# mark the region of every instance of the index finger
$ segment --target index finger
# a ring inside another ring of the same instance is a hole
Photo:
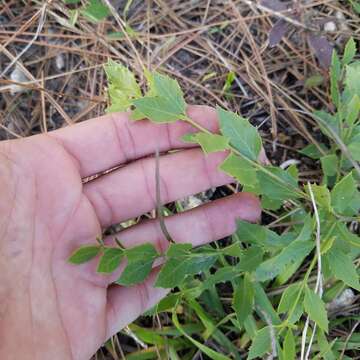
[[[81,177],[91,176],[128,162],[154,153],[158,147],[161,152],[173,149],[195,146],[193,144],[187,144],[180,140],[182,135],[197,131],[194,127],[183,121],[167,124],[154,124],[147,120],[131,121],[128,113],[114,113],[51,132],[49,135],[57,139],[68,153],[79,163]],[[188,116],[194,121],[213,132],[218,130],[218,122],[215,109],[207,106],[193,105],[187,108]]]

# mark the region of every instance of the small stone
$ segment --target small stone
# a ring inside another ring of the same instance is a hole
[[[328,310],[333,311],[335,311],[344,307],[351,305],[355,300],[355,295],[353,291],[349,288],[347,288],[338,296],[327,305]]]
[[[335,32],[337,29],[335,22],[331,21],[330,21],[324,24],[324,31],[331,32]]]
[[[56,67],[58,70],[62,70],[65,66],[65,64],[64,55],[60,53],[60,54],[57,55],[55,59],[55,63]]]
[[[19,65],[16,65],[15,68],[10,75],[10,79],[13,81],[20,83],[26,82],[28,80],[26,76]],[[14,95],[19,92],[23,92],[27,89],[26,88],[21,86],[22,85],[13,84],[10,88],[10,92],[13,96]]]

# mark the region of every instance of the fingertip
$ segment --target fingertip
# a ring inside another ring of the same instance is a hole
[[[261,203],[259,198],[255,195],[251,193],[245,192],[240,193],[236,194],[237,200],[238,214],[241,219],[251,222],[258,222],[261,217]]]
[[[215,108],[205,105],[189,105],[187,109],[187,114],[191,119],[213,132],[218,132],[219,128],[218,118],[217,113]]]

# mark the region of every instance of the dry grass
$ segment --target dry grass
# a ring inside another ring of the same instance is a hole
[[[103,65],[109,57],[127,65],[141,77],[143,67],[159,69],[178,79],[184,90],[188,103],[217,104],[248,117],[261,130],[268,156],[275,165],[293,159],[299,159],[300,179],[305,182],[317,180],[320,174],[316,164],[297,152],[308,143],[320,144],[323,140],[310,114],[315,109],[331,109],[327,86],[328,71],[320,67],[306,40],[307,34],[321,32],[337,48],[341,48],[350,35],[359,38],[359,17],[346,5],[333,1],[294,1],[293,7],[298,15],[295,21],[288,12],[269,11],[256,1],[238,0],[221,1],[217,0],[175,0],[133,1],[128,13],[124,14],[125,1],[111,1],[117,12],[106,21],[95,24],[80,16],[74,27],[65,26],[69,22],[70,12],[60,1],[36,1],[2,0],[0,7],[0,73],[17,60],[0,79],[0,139],[7,139],[26,136],[51,130],[101,115],[106,105],[106,84]],[[278,45],[269,48],[268,35],[274,24],[280,17],[289,23],[289,32]],[[321,86],[305,87],[305,81],[314,75],[323,75],[324,82]],[[124,30],[125,26],[133,30],[120,39],[112,39],[108,33]],[[132,351],[134,345],[125,344],[122,351],[117,337],[113,339],[119,354]],[[20,79],[21,84],[10,77],[16,65],[27,79]],[[230,89],[223,91],[229,72],[234,72],[235,78]],[[334,20],[337,30],[324,33],[323,24]],[[351,305],[345,312],[359,311],[359,305]],[[14,93],[12,90],[16,83],[24,90]],[[41,9],[45,7],[46,18],[41,21]],[[341,328],[334,337],[349,329]],[[161,323],[155,319],[154,327]],[[271,214],[272,222],[277,215]],[[339,11],[344,17],[339,19]]]

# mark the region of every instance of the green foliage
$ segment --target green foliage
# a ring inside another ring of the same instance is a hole
[[[332,248],[326,255],[331,272],[336,279],[342,280],[346,284],[351,287],[359,291],[360,291],[360,287],[359,278],[356,268],[351,259],[348,255],[344,253],[341,249],[337,248]]]
[[[231,112],[218,108],[217,110],[221,131],[230,141],[230,144],[238,151],[245,156],[252,160],[256,160],[258,159],[262,144],[261,138],[256,129],[245,119]]]
[[[248,316],[252,313],[253,309],[254,299],[254,290],[250,276],[247,272],[242,280],[241,278],[240,282],[234,292],[233,306],[235,310],[239,323],[242,325]]]
[[[355,60],[357,44],[350,38],[341,57],[334,51],[330,73],[330,94],[334,105],[332,113],[321,110],[314,112],[313,116],[327,143],[310,144],[298,152],[310,158],[323,174],[318,184],[303,184],[295,165],[285,170],[276,166],[262,164],[259,159],[262,143],[258,130],[246,119],[234,113],[217,107],[220,128],[219,133],[212,133],[188,117],[183,93],[177,81],[159,73],[143,72],[148,84],[142,93],[135,76],[125,67],[111,61],[105,67],[109,83],[110,111],[130,110],[132,120],[139,121],[146,118],[155,123],[167,123],[182,121],[194,127],[197,132],[184,136],[182,140],[199,145],[206,154],[226,150],[228,155],[218,168],[235,179],[244,190],[258,195],[269,216],[276,217],[270,227],[237,220],[237,229],[232,238],[212,246],[205,246],[193,249],[191,244],[170,243],[166,254],[159,254],[151,244],[145,244],[128,249],[92,245],[80,248],[68,260],[73,263],[83,263],[100,254],[98,272],[105,274],[115,272],[126,259],[126,266],[116,283],[127,286],[143,282],[151,272],[155,260],[160,257],[162,265],[154,286],[177,289],[147,313],[152,315],[158,312],[171,312],[174,326],[171,333],[161,333],[168,338],[162,342],[161,337],[147,334],[144,338],[169,347],[173,358],[180,357],[176,350],[180,340],[182,350],[191,346],[196,350],[187,354],[189,359],[199,350],[212,359],[241,359],[237,344],[248,351],[248,358],[265,358],[275,347],[280,359],[294,359],[298,357],[305,316],[318,325],[310,358],[334,359],[340,350],[336,342],[327,342],[329,323],[325,303],[333,298],[347,285],[360,292],[359,276],[354,261],[360,253],[360,238],[349,225],[359,220],[360,199],[358,162],[360,157],[360,63]],[[322,262],[322,276],[329,287],[323,299],[312,288],[319,256]],[[180,303],[188,308],[188,319],[200,320],[201,324],[184,324],[177,318],[183,315]],[[239,335],[236,346],[224,334],[229,332]],[[211,343],[216,343],[226,356],[212,349]],[[231,300],[232,307],[223,305],[222,298]],[[220,285],[226,284],[226,293],[222,294]],[[316,240],[320,240],[320,255],[316,247]]]
[[[272,257],[261,264],[259,266],[256,270],[255,274],[257,281],[264,281],[272,279],[281,273],[289,266],[299,260],[303,260],[310,252],[314,248],[314,243],[310,241],[295,240],[286,247],[277,255]]]
[[[262,357],[266,352],[268,352],[271,346],[270,328],[267,326],[257,331],[255,337],[252,342],[247,359],[250,360],[258,357]]]
[[[291,360],[295,360],[296,356],[296,350],[295,346],[296,346],[294,337],[293,332],[291,329],[289,329],[285,337],[283,347],[283,353],[284,359]]]
[[[140,283],[144,281],[147,277],[151,271],[153,263],[158,256],[157,252],[153,245],[148,243],[124,250],[124,254],[127,260],[127,264],[119,279],[115,282],[121,285],[129,286]]]
[[[74,251],[70,257],[69,257],[68,261],[73,264],[81,264],[89,261],[95,257],[100,253],[101,249],[99,246],[96,246],[91,245],[87,246],[83,246]]]
[[[80,12],[83,15],[89,20],[95,23],[99,22],[103,20],[109,15],[110,15],[110,11],[107,6],[102,3],[101,0],[89,0],[85,7],[82,8]]]
[[[222,151],[228,149],[229,145],[229,140],[225,137],[221,135],[215,134],[210,134],[203,132],[199,132],[194,134],[189,134],[183,137],[183,140],[187,142],[199,144],[204,152],[207,154],[213,152]]]
[[[123,257],[124,253],[124,250],[120,248],[105,248],[104,251],[103,255],[100,260],[97,268],[97,272],[102,273],[111,273],[115,271],[119,266]]]
[[[304,305],[305,312],[309,315],[310,319],[314,321],[321,329],[327,332],[328,330],[328,320],[324,302],[321,300],[320,296],[313,291],[313,290],[306,286],[305,290]]]
[[[191,252],[191,244],[171,244],[166,254],[167,261],[161,270],[156,281],[155,286],[159,287],[172,288],[176,286],[179,286],[188,275],[193,275],[208,269],[213,265],[217,258],[217,253],[209,254],[201,252]]]
[[[111,101],[111,105],[106,112],[126,111],[130,108],[132,99],[136,99],[141,97],[141,91],[139,86],[136,81],[134,74],[126,67],[116,63],[110,59],[104,68],[108,79],[109,84],[109,88],[108,93]]]

